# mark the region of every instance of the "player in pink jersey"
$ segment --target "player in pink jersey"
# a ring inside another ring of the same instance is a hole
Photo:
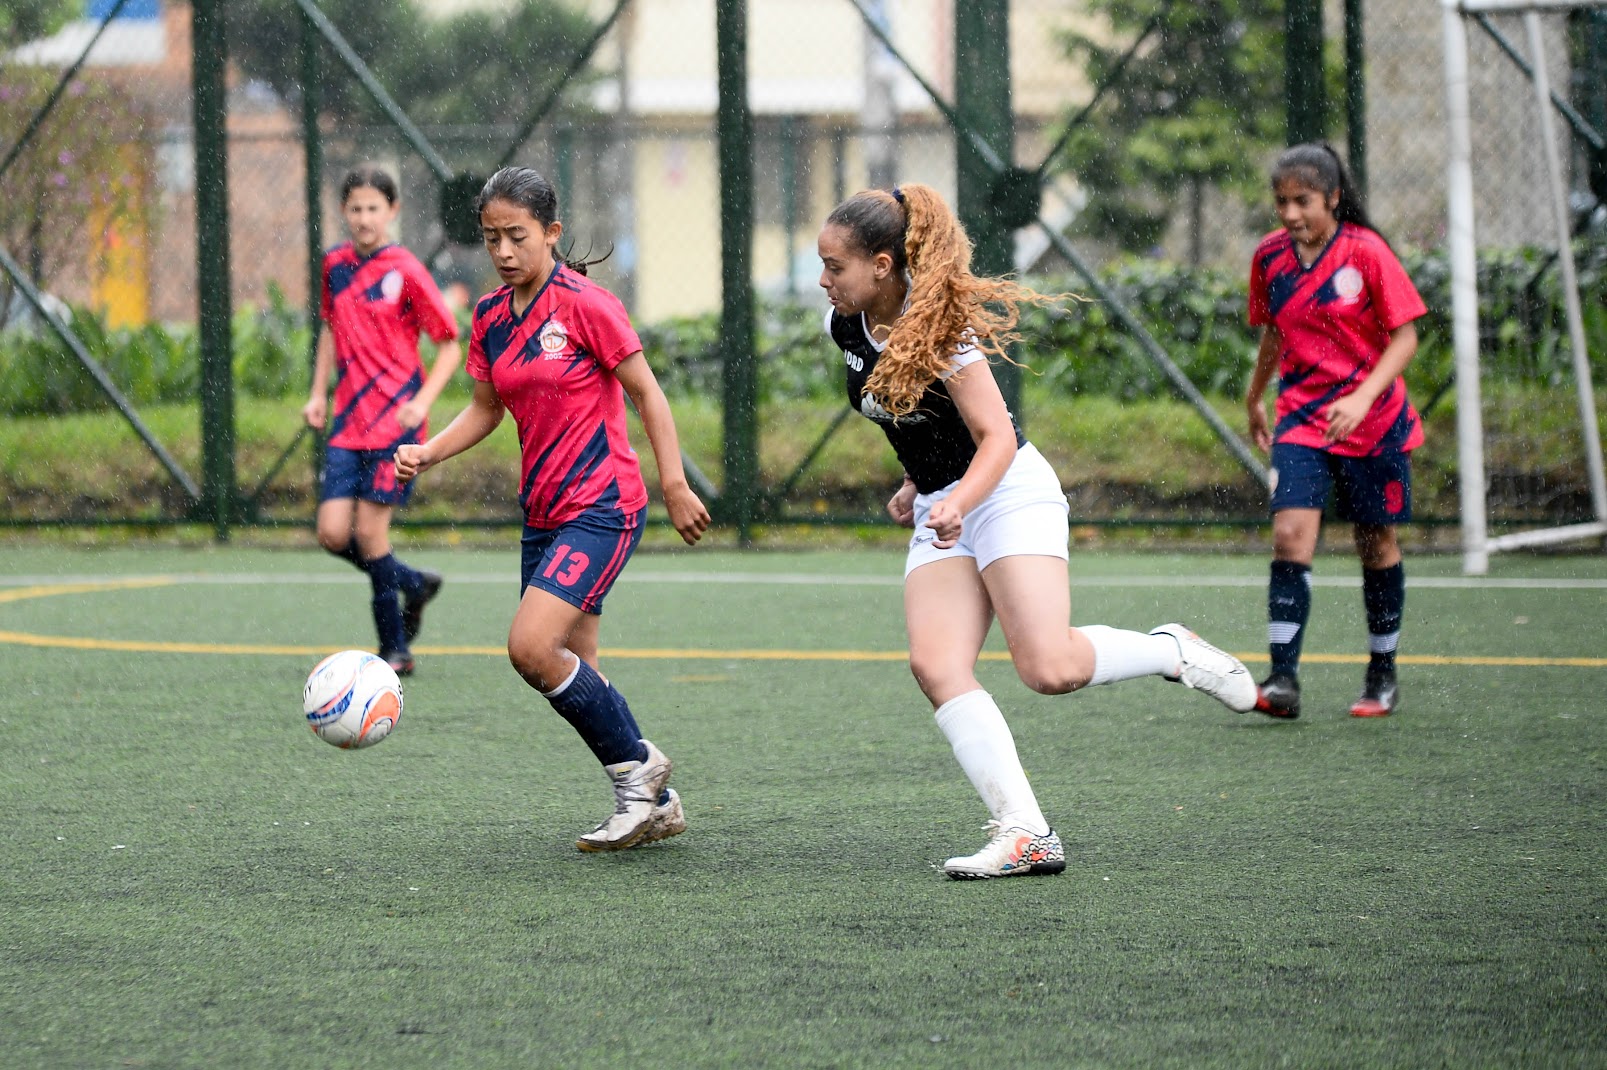
[[[601,602],[640,540],[648,500],[635,454],[626,435],[624,396],[635,406],[656,458],[664,500],[672,524],[687,544],[697,543],[711,519],[685,478],[673,416],[620,301],[585,276],[586,263],[567,263],[556,251],[563,229],[552,184],[528,167],[498,170],[483,187],[476,204],[486,248],[505,285],[477,303],[466,369],[477,381],[472,401],[444,430],[421,445],[403,445],[396,453],[397,476],[406,481],[483,440],[510,411],[518,428],[522,451],[520,498],[526,518],[522,540],[521,599],[510,629],[507,652],[516,671],[574,727],[610,776],[615,796],[615,812],[575,844],[582,851],[618,851],[665,839],[687,828],[679,795],[667,786],[672,762],[644,738],[624,697],[597,670]]]
[[[401,675],[410,675],[415,667],[410,644],[421,629],[424,606],[439,593],[443,578],[434,571],[410,568],[393,554],[388,531],[394,510],[408,500],[411,488],[397,481],[393,460],[396,448],[426,436],[429,408],[461,362],[457,324],[429,273],[407,249],[389,242],[388,231],[399,207],[397,185],[388,173],[367,165],[348,173],[341,186],[342,211],[351,240],[328,251],[323,262],[322,318],[328,326],[319,339],[312,388],[302,416],[316,430],[330,423],[317,520],[319,545],[369,575],[380,655]],[[427,379],[417,349],[420,333],[428,334],[439,346]],[[333,420],[329,420],[327,397],[331,372],[337,373]]]
[[[1356,717],[1388,716],[1399,704],[1396,658],[1405,598],[1404,572],[1396,527],[1411,517],[1410,451],[1423,441],[1421,422],[1408,400],[1402,373],[1417,349],[1416,321],[1427,309],[1389,245],[1372,227],[1341,160],[1327,144],[1305,144],[1283,152],[1272,170],[1271,185],[1282,228],[1263,239],[1251,260],[1249,322],[1264,329],[1246,398],[1249,432],[1258,446],[1271,452],[1274,556],[1268,592],[1270,674],[1258,689],[1257,709],[1273,717],[1294,718],[1300,713],[1298,662],[1310,605],[1311,570],[1326,502],[1333,493],[1338,518],[1352,522],[1355,546],[1361,564],[1370,653],[1362,691],[1349,712]],[[1275,370],[1280,378],[1275,424],[1269,427],[1263,397]]]

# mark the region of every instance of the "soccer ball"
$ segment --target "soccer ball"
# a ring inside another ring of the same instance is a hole
[[[400,679],[384,660],[366,651],[348,650],[331,655],[320,662],[311,672],[304,687],[304,710],[309,727],[316,736],[333,745],[345,749],[365,748],[382,741],[393,731],[401,716],[403,699]]]

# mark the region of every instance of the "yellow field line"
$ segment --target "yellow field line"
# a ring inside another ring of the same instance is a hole
[[[0,591],[0,604],[38,598],[71,594],[94,593],[117,590],[142,589],[174,585],[178,581],[166,577],[152,577],[148,578],[86,583],[44,585]]]
[[[328,648],[300,645],[180,642],[105,639],[0,631],[0,643],[42,648],[149,653],[258,655],[321,657],[329,652]],[[614,659],[863,662],[902,662],[908,658],[905,651],[812,650],[762,649],[711,650],[658,648],[604,648],[599,655]],[[1410,665],[1490,667],[1552,667],[1607,668],[1607,658],[1561,657],[1402,655],[1396,661]],[[168,577],[152,577],[101,582],[43,585],[0,592],[0,604],[50,596],[171,586],[179,581]],[[426,646],[417,648],[416,654],[432,656],[505,656],[502,646]],[[1367,654],[1303,654],[1304,662],[1327,664],[1366,664]],[[1008,652],[982,652],[980,661],[1009,661]],[[1266,653],[1240,653],[1236,656],[1247,662],[1267,661]]]
[[[150,653],[294,656],[320,657],[330,652],[326,647],[298,645],[117,640],[0,631],[0,643],[43,648]],[[905,651],[747,649],[603,648],[601,657],[626,660],[677,660],[868,662],[902,662],[908,658]],[[1397,660],[1402,664],[1435,666],[1607,668],[1607,658],[1400,655]],[[506,650],[499,646],[421,646],[414,651],[420,656],[505,656]],[[1367,655],[1304,654],[1303,662],[1329,664],[1366,664]],[[992,651],[981,654],[981,661],[1009,661],[1008,652]],[[1268,660],[1264,653],[1243,653],[1235,655],[1248,662]]]

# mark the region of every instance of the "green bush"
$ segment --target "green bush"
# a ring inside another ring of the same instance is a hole
[[[1259,335],[1246,323],[1247,279],[1152,261],[1127,261],[1109,268],[1101,277],[1199,389],[1210,395],[1242,395],[1252,369]],[[1544,250],[1513,250],[1482,253],[1478,265],[1484,375],[1500,381],[1558,384],[1573,381],[1558,273]],[[1062,394],[1094,394],[1126,399],[1168,396],[1171,385],[1112,309],[1098,299],[1070,300],[1055,308],[1024,307],[1020,357],[1036,387]],[[836,355],[821,328],[823,308],[775,303],[759,309],[760,402],[832,396],[842,390]],[[667,391],[684,395],[720,396],[717,315],[668,320],[641,330],[646,351]],[[1420,348],[1407,376],[1415,396],[1424,401],[1449,380],[1452,370],[1449,269],[1445,254],[1406,251],[1402,259],[1430,311],[1418,324]],[[1589,346],[1598,383],[1607,381],[1607,243],[1582,243],[1578,251]],[[1086,294],[1089,288],[1076,278],[1033,279],[1040,292]]]
[[[1241,277],[1149,261],[1129,261],[1108,268],[1102,279],[1147,327],[1192,382],[1208,395],[1242,394],[1253,366],[1257,335],[1246,323],[1246,281]],[[1552,386],[1572,382],[1573,373],[1557,270],[1545,250],[1486,251],[1478,261],[1482,362],[1487,379]],[[1124,399],[1166,397],[1171,386],[1111,308],[1099,300],[1068,300],[1058,307],[1023,309],[1021,359],[1035,388],[1066,395],[1101,395]],[[193,326],[109,330],[95,314],[78,311],[72,324],[85,346],[135,404],[193,399],[198,381],[197,342]],[[779,302],[759,305],[757,320],[760,403],[832,398],[842,391],[839,357],[822,330],[823,307]],[[92,411],[110,406],[88,375],[51,334],[0,333],[0,411],[13,415]],[[232,325],[236,389],[253,397],[288,398],[306,390],[309,336],[302,309],[290,307],[279,290],[271,287],[267,308],[237,312]],[[717,314],[660,321],[640,328],[645,351],[667,394],[717,399],[722,395]],[[1444,253],[1404,252],[1403,260],[1430,311],[1418,324],[1420,345],[1407,380],[1420,403],[1451,380],[1450,270]],[[1578,258],[1589,347],[1598,384],[1607,382],[1607,242],[1580,243]],[[1068,277],[1033,280],[1042,293],[1081,293],[1087,289]]]
[[[147,325],[135,328],[109,328],[100,314],[86,309],[73,309],[70,329],[116,386],[136,405],[187,401],[196,397],[199,380],[199,348],[196,330],[192,325]],[[9,415],[45,415],[106,410],[112,405],[93,378],[53,333],[43,328],[37,333],[12,330],[0,334],[0,410]],[[241,310],[234,314],[232,327],[233,371],[237,390],[254,397],[281,398],[307,389],[309,336],[302,313],[289,307],[280,289],[270,285],[267,308]]]

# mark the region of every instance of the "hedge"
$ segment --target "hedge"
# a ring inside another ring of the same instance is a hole
[[[1208,394],[1235,395],[1245,389],[1257,340],[1245,322],[1245,279],[1153,261],[1129,261],[1110,268],[1103,279],[1149,329],[1194,383]],[[1482,253],[1479,263],[1484,374],[1493,380],[1570,384],[1573,375],[1558,278],[1550,252],[1525,249]],[[1170,387],[1138,343],[1099,300],[1070,300],[1060,309],[1027,308],[1023,314],[1021,356],[1035,389],[1130,398],[1164,396]],[[72,324],[89,351],[136,404],[193,398],[198,382],[197,334],[192,326],[109,329],[92,313],[78,311]],[[758,307],[761,402],[828,398],[842,389],[835,351],[822,333],[823,306],[766,301]],[[10,415],[48,414],[105,409],[110,404],[53,335],[0,332],[0,410]],[[234,318],[234,372],[237,389],[251,396],[285,398],[306,391],[308,331],[303,314],[273,289],[266,309],[239,311]],[[670,396],[720,397],[719,318],[713,314],[648,324],[640,329],[647,355]],[[1402,258],[1430,311],[1419,323],[1420,350],[1407,374],[1415,395],[1423,401],[1449,382],[1452,370],[1449,277],[1445,254],[1406,251]],[[1607,381],[1607,241],[1581,242],[1578,252],[1588,343],[1597,384]],[[1076,293],[1080,288],[1072,278],[1034,279],[1040,291]]]

